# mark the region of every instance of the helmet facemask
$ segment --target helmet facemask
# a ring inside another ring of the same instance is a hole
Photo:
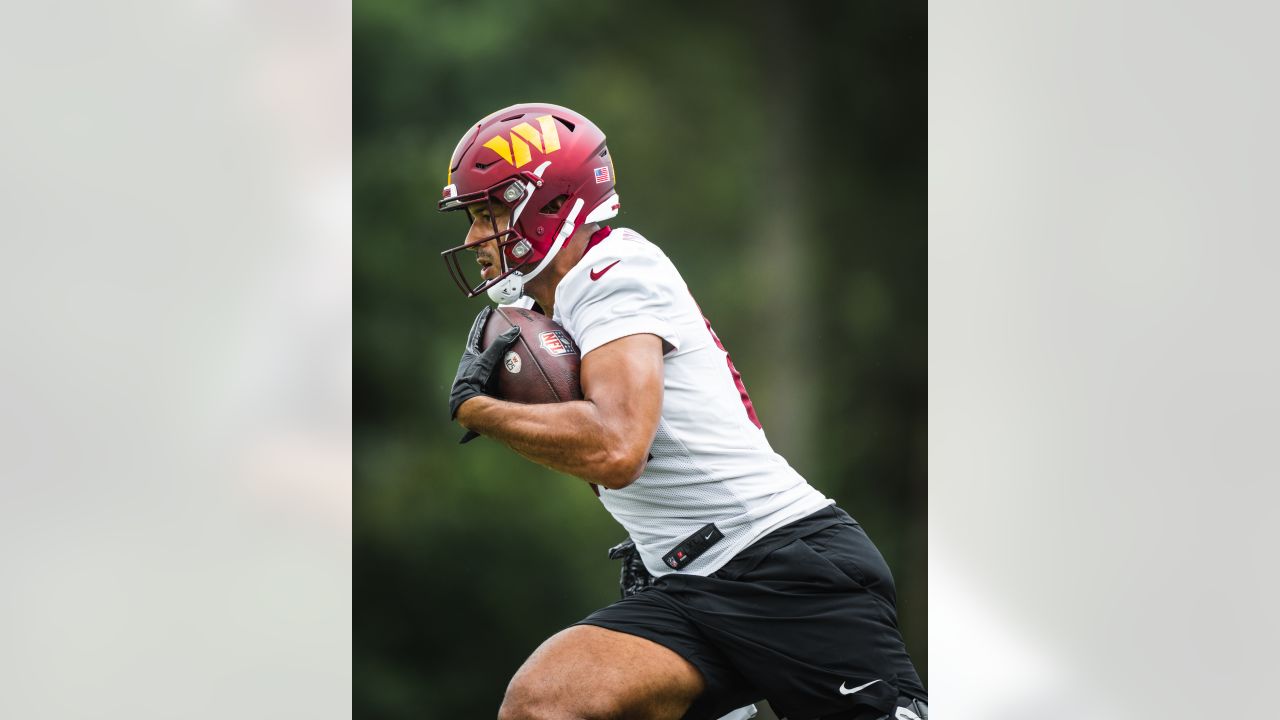
[[[541,182],[534,178],[512,177],[483,192],[455,198],[448,198],[441,202],[441,209],[447,211],[464,210],[468,219],[468,227],[475,227],[475,218],[472,208],[484,205],[490,224],[490,233],[442,252],[448,270],[458,287],[469,297],[475,297],[517,275],[539,259],[533,245],[521,231],[519,216],[532,195],[532,187]],[[463,262],[465,250],[478,251],[478,247],[497,241],[499,275],[488,280],[482,276],[474,284],[469,278]],[[499,207],[507,209],[507,228],[499,228],[498,214],[494,210]]]
[[[490,222],[490,234],[442,252],[449,272],[459,287],[469,298],[486,292],[495,303],[509,304],[523,295],[524,283],[538,275],[554,258],[574,231],[583,223],[579,221],[583,204],[581,199],[573,199],[569,209],[562,206],[572,198],[567,194],[558,195],[535,212],[542,217],[533,223],[541,235],[545,233],[544,227],[558,227],[554,240],[540,253],[537,245],[527,238],[521,221],[525,216],[526,206],[541,182],[535,174],[523,173],[526,177],[507,180],[482,193],[447,199],[441,202],[441,209],[447,211],[464,209],[473,225],[475,220],[470,209],[484,202]],[[474,286],[467,278],[460,255],[465,250],[472,250],[496,240],[500,264],[498,276],[487,280],[482,277]],[[497,206],[507,207],[509,220],[506,230],[499,228],[497,217],[493,210]]]

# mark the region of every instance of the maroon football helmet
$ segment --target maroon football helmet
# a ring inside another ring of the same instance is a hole
[[[451,276],[469,298],[486,291],[495,302],[508,303],[523,295],[524,280],[533,278],[545,268],[580,226],[616,217],[621,203],[614,189],[614,169],[604,135],[593,123],[574,111],[553,104],[517,104],[487,116],[466,132],[453,152],[439,211],[467,210],[481,203],[487,204],[493,225],[490,235],[442,252]],[[502,265],[499,276],[473,284],[464,270],[462,251],[497,239]],[[494,219],[493,205],[501,204],[510,210],[510,227],[501,230]]]

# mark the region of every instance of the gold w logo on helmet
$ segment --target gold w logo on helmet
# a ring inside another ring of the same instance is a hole
[[[531,161],[530,145],[544,154],[550,154],[560,149],[560,142],[552,115],[545,115],[537,118],[541,132],[525,121],[511,129],[510,142],[505,137],[496,136],[485,142],[482,146],[492,150],[514,167],[519,168]]]

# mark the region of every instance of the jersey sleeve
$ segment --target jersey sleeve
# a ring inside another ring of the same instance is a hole
[[[565,326],[578,344],[582,355],[621,337],[637,334],[653,334],[663,339],[668,351],[680,348],[680,339],[673,321],[676,294],[683,283],[665,256],[654,252],[592,253],[588,263],[574,278],[567,297],[568,307],[564,308]]]

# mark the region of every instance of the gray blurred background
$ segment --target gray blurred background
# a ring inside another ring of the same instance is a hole
[[[334,718],[348,715],[351,701],[351,372],[350,7],[325,0],[119,2],[54,1],[0,6],[0,84],[6,89],[0,126],[0,579],[0,718]]]
[[[810,482],[857,517],[883,550],[898,581],[902,629],[923,675],[928,673],[925,503],[926,221],[926,18],[923,3],[811,3],[803,7],[580,3],[416,2],[368,0],[354,7],[355,712],[366,719],[488,717],[495,713],[510,675],[544,638],[617,598],[617,568],[604,551],[625,537],[583,482],[536,467],[491,440],[458,447],[459,429],[448,422],[447,395],[466,330],[484,300],[466,301],[446,275],[438,252],[461,242],[466,223],[435,211],[451,151],[469,125],[498,108],[526,100],[569,105],[593,120],[608,136],[624,210],[611,224],[635,229],[662,247],[678,267],[741,371],[771,442]]]
[[[1274,651],[1280,639],[1276,443],[1280,430],[1276,199],[1280,196],[1275,5],[1261,2],[1081,2],[1038,4],[988,0],[930,4],[929,246],[930,606],[933,711],[954,718],[1195,718],[1264,715],[1280,663]]]

